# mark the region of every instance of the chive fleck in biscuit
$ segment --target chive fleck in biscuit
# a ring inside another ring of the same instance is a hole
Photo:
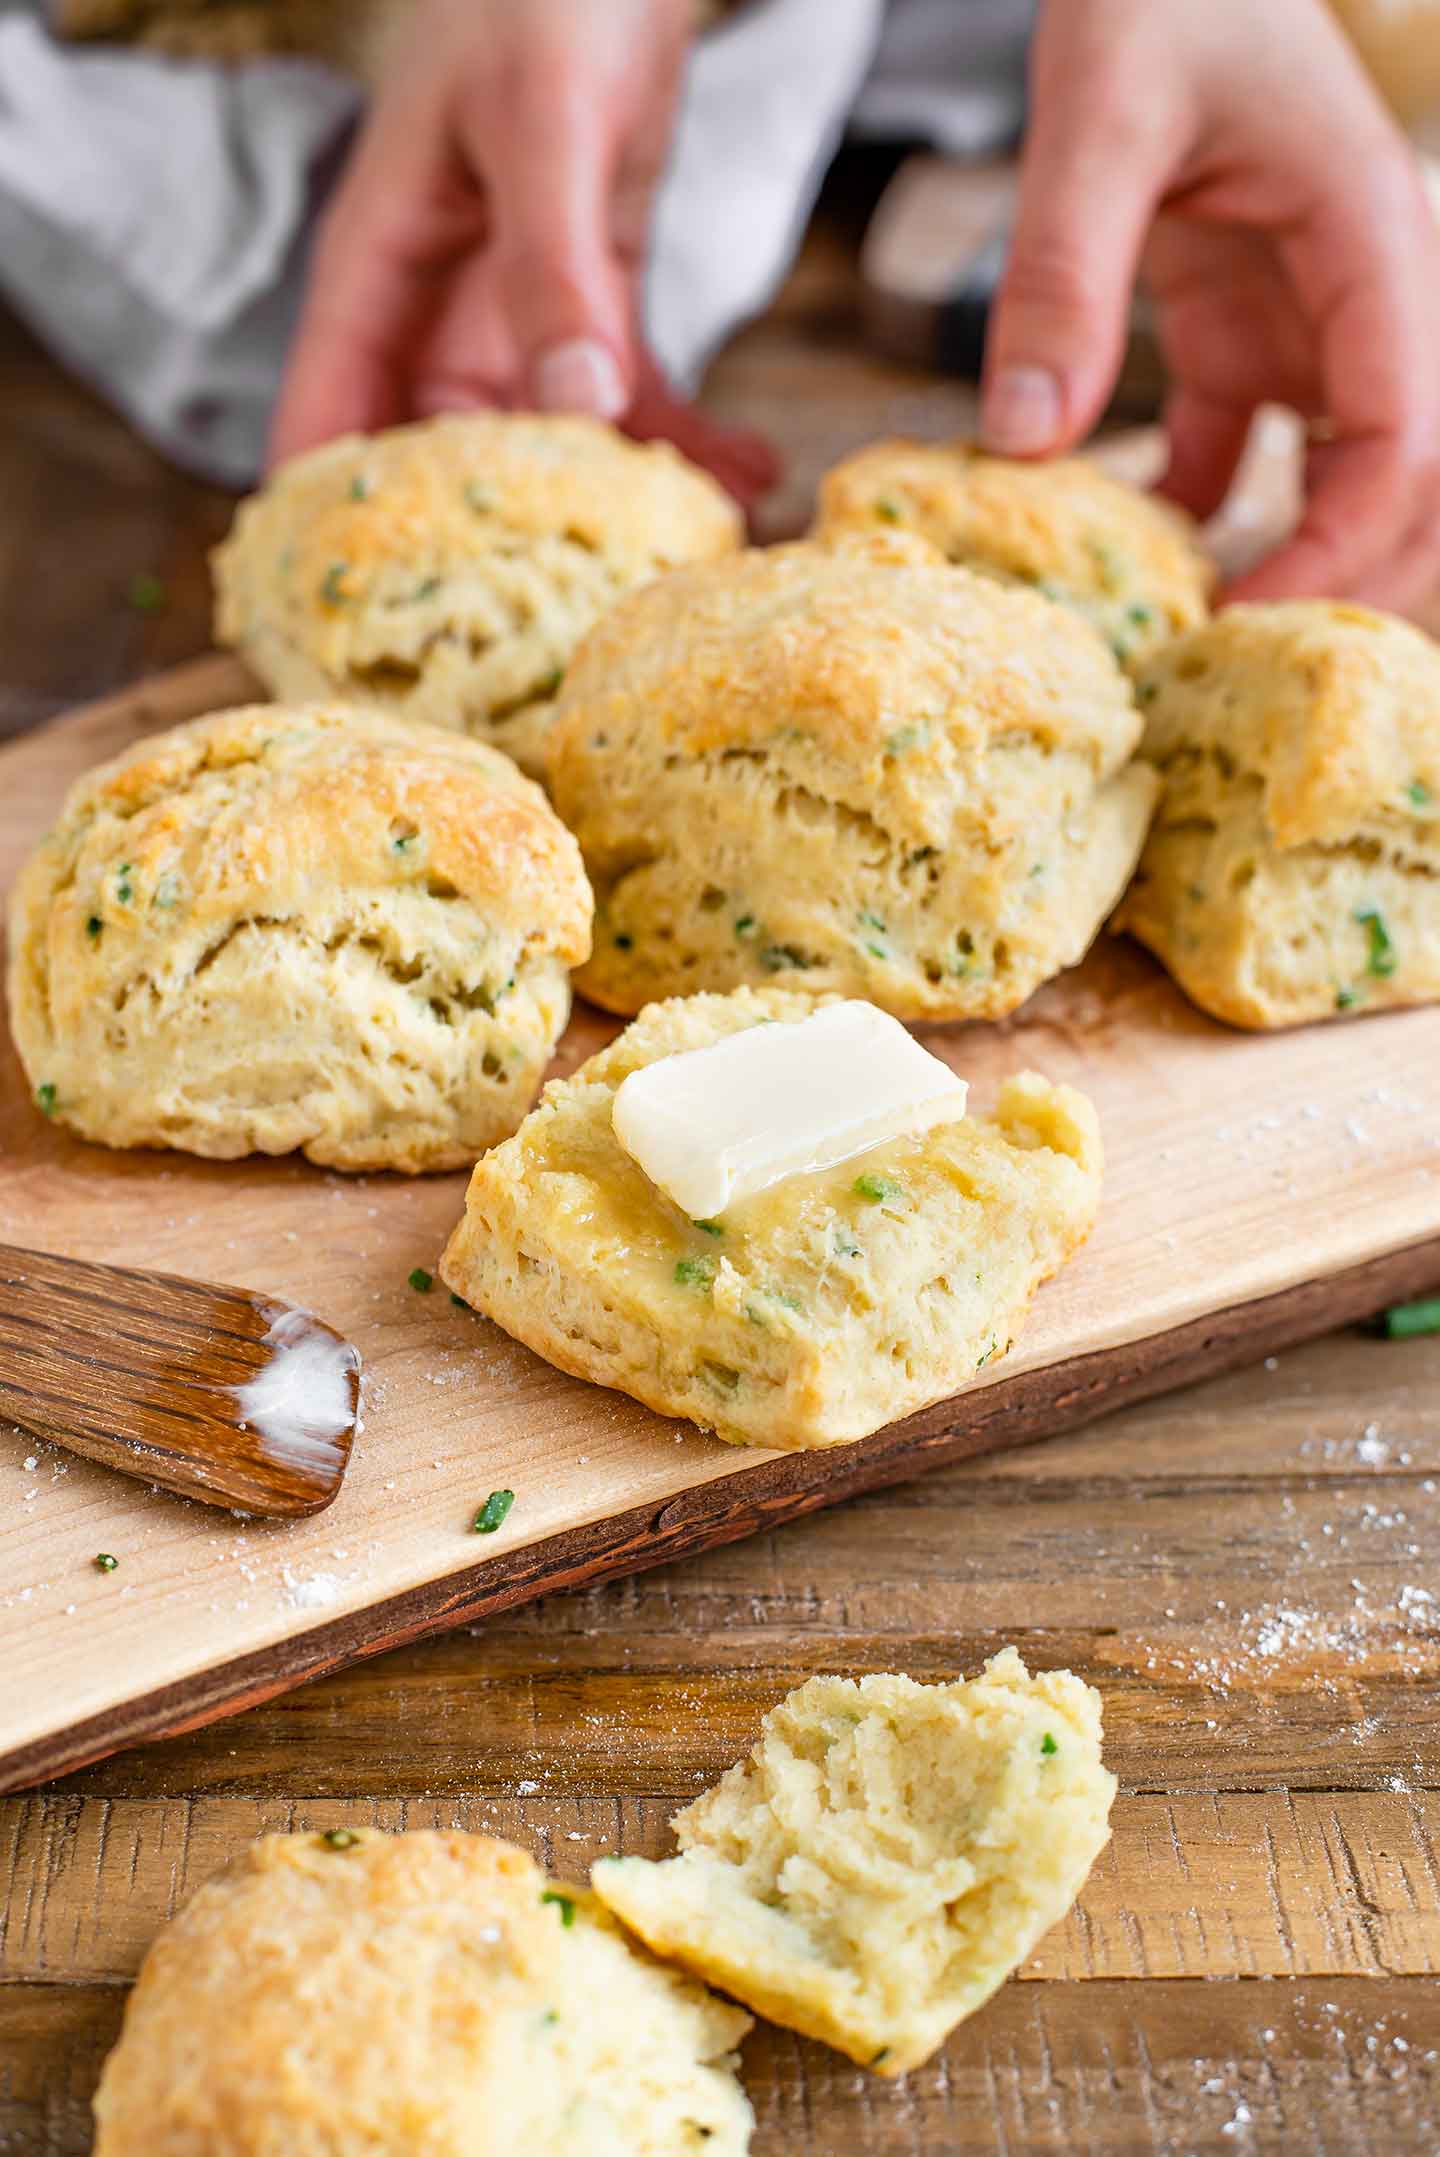
[[[581,842],[598,901],[595,953],[576,985],[603,1007],[630,1015],[652,998],[773,981],[865,998],[902,1018],[999,1017],[1084,953],[1137,860],[1155,794],[1154,774],[1131,760],[1142,726],[1127,683],[1094,630],[1068,610],[949,565],[913,538],[845,535],[840,542],[759,550],[668,576],[622,602],[588,637],[568,674],[548,751],[555,806]]]
[[[568,969],[588,951],[591,900],[576,846],[536,786],[487,746],[358,709],[263,706],[219,713],[145,739],[72,786],[55,826],[21,873],[11,904],[9,990],[13,1035],[40,1109],[84,1137],[114,1146],[169,1146],[216,1157],[298,1150],[333,1168],[423,1170],[463,1166],[521,1121],[570,1010]]]
[[[816,1007],[797,992],[745,990],[656,1004],[568,1079],[551,1083],[516,1135],[480,1159],[440,1271],[453,1291],[563,1370],[627,1392],[662,1413],[689,1418],[731,1442],[799,1449],[856,1439],[953,1392],[1012,1343],[1034,1290],[1085,1240],[1098,1208],[1102,1150],[1094,1108],[1081,1094],[1028,1073],[1005,1082],[993,1111],[892,1141],[833,1169],[789,1178],[705,1223],[692,1223],[620,1147],[610,1122],[613,1094],[631,1070],[759,1023],[798,1021]]]
[[[1150,947],[1199,1007],[1239,1027],[1268,1028],[1440,999],[1440,646],[1407,623],[1357,605],[1304,601],[1234,607],[1157,655],[1136,682],[1147,716],[1146,748],[1163,772],[1164,797],[1140,867],[1116,921]]]
[[[730,2057],[750,2018],[654,1960],[619,1929],[589,1891],[549,1882],[522,1850],[466,1832],[356,1832],[265,1836],[194,1897],[151,1946],[95,2098],[99,2157],[426,2157],[743,2157],[752,2119]]]
[[[956,2024],[981,2006],[1070,1907],[1106,1841],[1116,1779],[1100,1763],[1101,1717],[1097,1693],[1066,1671],[1029,1676],[1015,1649],[1006,1649],[973,1681],[928,1685],[894,1675],[813,1678],[770,1712],[752,1754],[674,1819],[681,1855],[656,1864],[640,1858],[601,1859],[591,1877],[604,1902],[651,1946],[780,2023],[827,2042],[884,2075],[901,2075],[927,2058]]]
[[[601,422],[582,417],[476,412],[338,440],[290,462],[238,511],[233,531],[215,555],[218,637],[236,647],[272,693],[287,700],[340,695],[490,741],[535,773],[557,686],[579,638],[622,592],[673,565],[722,553],[740,544],[739,512],[717,483],[666,444],[636,444]]]
[[[891,527],[919,533],[950,559],[1003,580],[1028,585],[1080,611],[1100,630],[1124,665],[1133,665],[1174,634],[1205,619],[1213,573],[1181,511],[1112,477],[1089,460],[1015,461],[986,455],[963,441],[941,444],[889,439],[864,448],[833,468],[822,481],[817,531],[829,535],[841,529]]]

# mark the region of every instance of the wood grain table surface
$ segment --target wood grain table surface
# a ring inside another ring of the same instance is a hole
[[[1433,2153],[1440,2135],[1440,1339],[1391,1344],[1353,1331],[1014,1455],[955,1468],[678,1565],[548,1602],[382,1657],[218,1725],[117,1757],[0,1807],[0,2153],[65,2157],[89,2148],[88,2099],[138,1961],[160,1920],[241,1841],[265,1827],[458,1824],[509,1834],[576,1878],[602,1849],[663,1849],[668,1815],[746,1749],[768,1705],[814,1670],[950,1676],[1013,1640],[1035,1667],[1070,1666],[1104,1693],[1108,1757],[1120,1780],[1112,1843],[1069,1921],[931,2064],[897,2085],[878,2082],[818,2046],[763,2028],[744,2047],[761,2157],[938,2157],[942,2151],[1113,2157],[1155,2152]],[[169,471],[10,323],[0,327],[0,732],[202,650],[207,643],[206,549],[225,527],[227,498]],[[963,389],[874,363],[857,342],[845,235],[820,231],[773,311],[721,357],[711,385],[717,407],[783,435],[791,465],[766,530],[795,528],[825,462],[887,428],[953,431],[971,411]],[[133,605],[136,575],[163,582],[160,612]]]

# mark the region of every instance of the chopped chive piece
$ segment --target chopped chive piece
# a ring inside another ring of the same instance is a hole
[[[94,1567],[102,1573],[110,1573],[117,1569],[118,1560],[112,1553],[102,1552],[96,1555],[93,1561]]]
[[[133,887],[130,880],[132,873],[132,864],[125,863],[116,871],[116,896],[119,903],[127,905],[133,902]]]
[[[1040,1749],[1042,1754],[1048,1757],[1057,1754],[1059,1750],[1059,1745],[1053,1734],[1047,1731],[1042,1738]]]
[[[734,932],[737,938],[742,938],[754,932],[756,926],[755,917],[749,914],[736,918],[734,925]]]
[[[902,1186],[885,1177],[867,1172],[857,1177],[851,1187],[855,1195],[872,1203],[894,1203],[905,1196]]]
[[[900,727],[885,738],[884,747],[889,755],[899,755],[924,743],[929,739],[930,727],[926,720]]]
[[[128,604],[136,611],[143,614],[152,615],[162,612],[167,604],[167,592],[164,583],[156,576],[146,573],[138,573],[131,578],[127,591]]]
[[[559,689],[563,680],[563,669],[557,668],[538,682],[532,693],[535,698],[552,697]]]
[[[882,521],[893,523],[901,522],[902,512],[901,505],[892,497],[885,496],[876,499],[873,506],[875,516]]]
[[[1126,610],[1126,619],[1138,627],[1147,626],[1154,618],[1154,612],[1150,605],[1140,602],[1130,603]]]
[[[876,2067],[889,2057],[891,2048],[887,2045],[881,2047],[872,2057],[869,2063],[871,2067]]]
[[[575,1917],[575,1901],[570,1895],[551,1889],[547,1889],[541,1893],[541,1905],[554,1905],[559,1909],[562,1926],[567,1929],[573,1925]]]
[[[441,589],[443,581],[439,576],[431,575],[423,578],[411,595],[412,602],[420,602],[433,596]]]
[[[354,1831],[345,1827],[335,1827],[321,1832],[320,1841],[331,1850],[346,1850],[358,1844],[362,1838]]]
[[[976,1367],[977,1371],[990,1361],[998,1353],[998,1346],[996,1338],[992,1336],[983,1354],[978,1358]]]
[[[475,1516],[472,1525],[472,1533],[489,1534],[499,1529],[513,1506],[515,1495],[512,1490],[500,1489],[491,1492]]]
[[[340,605],[346,603],[348,596],[343,588],[343,581],[348,571],[349,564],[343,560],[331,563],[321,583],[321,597],[329,605]]]
[[[859,940],[862,949],[869,955],[883,962],[891,960],[892,954],[887,941],[888,933],[885,922],[872,911],[862,911],[858,917],[858,926],[861,932]]]
[[[46,1117],[53,1116],[57,1103],[57,1091],[53,1082],[43,1082],[37,1087],[35,1097],[36,1105]]]
[[[1335,1008],[1339,1011],[1347,1010],[1355,1006],[1360,1000],[1360,992],[1352,987],[1341,987],[1336,991],[1335,1000]]]
[[[411,1270],[407,1278],[409,1287],[420,1293],[429,1293],[433,1284],[433,1275],[422,1267],[417,1266]]]
[[[1371,904],[1356,910],[1354,919],[1366,928],[1368,937],[1367,969],[1373,976],[1384,977],[1394,973],[1397,961],[1396,952],[1380,910]]]
[[[419,834],[417,830],[411,829],[398,832],[391,838],[392,850],[397,853],[404,853],[418,840]]]
[[[724,1228],[719,1222],[712,1220],[696,1220],[692,1224],[697,1230],[710,1236],[718,1238],[724,1236]]]
[[[93,940],[98,940],[102,932],[103,923],[100,917],[92,915],[86,921],[86,933]]]
[[[471,1308],[466,1300],[458,1294],[452,1291],[450,1295],[450,1301],[452,1305],[461,1309],[468,1310]]]
[[[348,490],[350,499],[356,501],[363,501],[369,498],[371,491],[371,485],[369,479],[363,474],[356,474],[352,479]]]
[[[630,950],[633,946],[633,938],[629,933],[619,932],[614,935],[613,941],[617,949]]]
[[[1440,1297],[1432,1297],[1389,1308],[1383,1314],[1383,1330],[1386,1338],[1397,1339],[1440,1333]]]
[[[1416,779],[1407,786],[1406,793],[1411,803],[1417,807],[1426,807],[1432,799],[1429,788],[1423,781]]]
[[[542,2027],[553,2027],[557,2025],[560,2018],[557,2010],[547,2009],[541,2017]]]
[[[673,1279],[677,1285],[708,1289],[713,1285],[716,1269],[716,1261],[709,1254],[697,1256],[684,1256],[676,1262],[673,1272]]]
[[[793,945],[771,945],[764,948],[759,956],[766,971],[775,972],[791,969],[808,970],[812,962],[807,955]]]

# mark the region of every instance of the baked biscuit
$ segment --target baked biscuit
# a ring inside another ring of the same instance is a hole
[[[568,969],[588,951],[591,902],[577,847],[535,786],[488,746],[335,705],[227,710],[145,739],[72,786],[55,827],[22,871],[11,904],[9,988],[12,1031],[40,1108],[84,1137],[114,1146],[171,1146],[214,1157],[297,1150],[332,1168],[424,1170],[459,1167],[520,1123],[569,1012]]]
[[[1157,655],[1136,683],[1147,713],[1147,749],[1162,769],[1164,793],[1155,828],[1116,921],[1156,953],[1195,1004],[1235,1026],[1262,1029],[1440,999],[1440,646],[1404,622],[1360,606],[1315,600],[1233,607]]]
[[[598,897],[595,952],[577,985],[598,1004],[629,1015],[655,997],[763,983],[768,978],[864,998],[903,1018],[998,1017],[1083,953],[1132,872],[1154,802],[1154,774],[1130,760],[1142,727],[1127,684],[1094,631],[1069,611],[947,565],[915,539],[849,536],[836,546],[800,542],[673,574],[621,603],[588,637],[568,674],[548,752],[557,810],[579,837]]]
[[[656,1004],[568,1079],[552,1082],[516,1136],[480,1159],[440,1270],[451,1289],[562,1370],[629,1393],[661,1413],[688,1418],[731,1442],[800,1449],[857,1439],[956,1390],[1012,1344],[1033,1291],[1085,1240],[1098,1208],[1102,1152],[1094,1108],[1081,1094],[1028,1073],[1006,1082],[991,1116],[971,1116],[884,1144],[835,1168],[791,1177],[701,1225],[690,1221],[621,1148],[611,1125],[612,1096],[626,1075],[664,1055],[703,1046],[749,1025],[804,1019],[815,1003],[797,992],[745,990]]]
[[[1030,1676],[1013,1647],[992,1659],[974,1681],[926,1685],[900,1675],[812,1678],[769,1713],[751,1755],[673,1820],[681,1855],[659,1863],[637,1858],[602,1859],[591,1875],[606,1904],[654,1948],[781,2023],[828,2043],[885,2076],[901,2075],[927,2058],[955,2025],[982,2005],[1071,1906],[1106,1840],[1116,1779],[1102,1766],[1100,1697],[1067,1671]]]
[[[927,443],[896,439],[870,444],[831,470],[821,482],[818,533],[883,525],[918,533],[954,561],[1008,582],[1025,584],[1081,612],[1101,631],[1124,666],[1134,666],[1170,636],[1205,619],[1213,573],[1183,513],[1079,458],[1030,463],[988,456],[966,442]]]
[[[751,2020],[632,1944],[587,1890],[551,1884],[519,1848],[466,1832],[358,1833],[265,1836],[194,1897],[151,1946],[95,2098],[96,2157],[531,2157],[739,2156],[747,2149],[752,2117],[729,2057]]]
[[[579,637],[628,588],[673,565],[725,553],[741,541],[739,512],[717,483],[665,444],[637,444],[592,418],[473,412],[336,441],[290,462],[238,510],[232,533],[215,554],[218,639],[237,648],[271,693],[286,700],[343,696],[489,741],[536,773],[556,690]]]

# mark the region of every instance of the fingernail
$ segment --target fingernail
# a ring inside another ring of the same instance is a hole
[[[583,412],[608,420],[617,419],[627,407],[628,397],[618,364],[608,347],[592,339],[574,339],[552,346],[537,357],[532,368],[532,388],[538,410]]]
[[[1052,448],[1061,430],[1062,406],[1059,381],[1047,368],[1023,365],[1003,368],[988,385],[983,399],[982,428],[986,447],[1002,455],[1034,455]]]

